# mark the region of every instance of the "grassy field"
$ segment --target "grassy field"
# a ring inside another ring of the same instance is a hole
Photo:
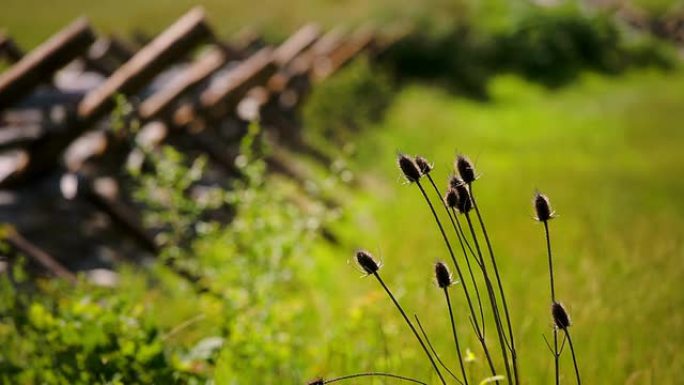
[[[568,306],[574,321],[573,334],[586,384],[675,384],[682,375],[684,332],[684,295],[682,290],[684,246],[684,156],[680,151],[684,138],[681,123],[684,118],[684,75],[641,72],[618,78],[586,76],[577,84],[559,91],[549,91],[511,77],[498,78],[492,85],[493,100],[486,104],[452,97],[437,89],[417,86],[403,90],[383,122],[359,139],[357,167],[364,189],[353,197],[347,219],[338,225],[347,248],[320,251],[316,276],[323,308],[331,312],[323,321],[324,329],[333,330],[341,324],[355,325],[330,340],[337,354],[321,367],[322,373],[387,369],[426,378],[430,368],[391,304],[373,279],[359,279],[360,273],[348,264],[354,247],[364,247],[382,257],[384,275],[409,310],[420,314],[445,360],[456,365],[450,344],[447,314],[431,275],[433,261],[449,259],[432,219],[415,186],[405,185],[395,164],[397,151],[424,155],[435,162],[435,172],[440,182],[451,172],[453,155],[462,152],[472,157],[481,176],[476,189],[498,253],[518,338],[522,377],[529,383],[550,383],[552,376],[552,357],[546,348],[541,333],[550,334],[551,321],[548,308],[548,280],[542,226],[532,220],[531,198],[536,188],[548,194],[559,216],[551,225],[555,252],[558,297]],[[471,335],[462,300],[458,307],[461,335]],[[570,361],[563,362],[568,384],[572,379]],[[472,337],[466,345],[479,355]],[[481,355],[472,370],[482,369]]]
[[[274,336],[267,357],[280,357],[282,362],[260,362],[264,352],[249,350],[255,367],[277,368],[284,384],[319,375],[329,376],[367,370],[385,370],[427,379],[431,374],[427,363],[387,298],[373,280],[364,278],[351,262],[355,247],[365,247],[383,259],[383,275],[409,310],[419,314],[443,358],[455,367],[446,312],[432,277],[432,263],[448,257],[429,213],[416,188],[404,183],[394,161],[399,151],[423,155],[435,162],[435,177],[444,183],[456,153],[470,154],[482,176],[475,187],[497,251],[517,335],[522,377],[528,385],[551,382],[552,360],[541,335],[550,333],[547,272],[542,227],[532,219],[531,197],[537,188],[549,195],[560,217],[552,222],[558,294],[574,318],[573,335],[586,384],[677,384],[684,373],[684,287],[684,152],[684,72],[663,73],[642,71],[615,77],[585,76],[567,87],[551,91],[513,77],[498,77],[491,83],[491,100],[485,103],[460,98],[435,87],[416,85],[402,89],[382,121],[360,135],[351,165],[361,185],[356,190],[339,192],[345,205],[343,217],[332,226],[342,246],[319,243],[303,256],[306,283],[287,289],[291,302],[270,304],[276,313],[288,315],[275,327],[265,315],[261,324],[241,325],[244,339]],[[39,0],[3,0],[0,25],[24,47],[33,47],[73,18],[86,13],[99,31],[126,34],[137,27],[151,34],[161,30],[196,2],[160,0],[146,2],[65,0],[49,7]],[[388,8],[389,0],[374,2],[267,1],[259,3],[204,1],[212,25],[225,36],[251,24],[279,38],[306,21],[316,20],[328,25],[359,22],[369,18],[386,19],[425,11],[418,2],[406,1]],[[209,314],[211,328],[219,329],[223,316],[212,301],[199,301],[180,295],[177,302],[159,301],[152,294],[152,312],[166,330],[198,313]],[[246,358],[224,354],[217,364],[216,384],[236,383],[231,372],[241,368],[227,361]],[[471,369],[475,377],[483,376],[483,358],[471,337],[464,344],[477,355]],[[456,293],[460,335],[470,336],[462,297]],[[294,353],[284,347],[294,336],[310,348]],[[431,13],[459,8],[455,4],[434,0]],[[207,322],[192,329],[188,340],[207,333]],[[570,361],[563,361],[565,383],[572,382]],[[256,210],[252,217],[263,221],[263,212]],[[297,318],[300,310],[310,308],[305,317]],[[147,290],[142,283],[130,292]],[[225,254],[233,251],[217,241]]]

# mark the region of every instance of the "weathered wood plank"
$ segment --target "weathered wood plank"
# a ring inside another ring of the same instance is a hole
[[[80,18],[59,32],[26,55],[8,70],[0,74],[0,110],[17,102],[24,96],[30,93],[34,87],[42,83],[49,82],[54,72],[72,60],[85,52],[95,39],[95,35],[86,19]]]
[[[26,256],[32,261],[37,262],[40,266],[58,277],[73,283],[77,281],[75,274],[68,270],[49,254],[25,238],[12,227],[6,227],[4,230],[5,233],[3,238],[10,246],[20,253]]]
[[[138,91],[162,69],[168,66],[175,59],[189,52],[199,42],[208,38],[213,35],[205,20],[205,13],[201,7],[197,7],[188,12],[156,38],[143,48],[115,72],[99,87],[88,93],[78,108],[79,115],[86,120],[95,120],[110,111],[114,104],[114,96],[119,93],[129,95]]]
[[[273,61],[273,50],[269,47],[265,47],[241,63],[233,69],[214,78],[209,86],[200,96],[199,111],[214,117],[224,116],[234,111],[236,106],[247,92],[253,87],[264,83],[276,70],[276,66]],[[192,117],[196,116],[195,108],[185,108],[178,109],[174,117],[175,123],[182,126],[188,124]]]
[[[286,66],[301,53],[317,41],[321,35],[321,29],[315,24],[307,24],[298,30],[293,34],[276,49],[273,54],[275,63],[279,66],[282,67]]]
[[[333,74],[348,63],[366,49],[372,45],[375,39],[375,33],[373,29],[368,27],[361,27],[347,40],[342,44],[328,54],[327,60],[318,60],[315,64],[313,70],[313,78],[317,81],[321,81]]]
[[[85,59],[87,67],[100,73],[108,76],[115,72],[119,67],[132,58],[135,53],[135,49],[119,39],[112,37],[98,39],[89,49]]]
[[[224,65],[228,59],[226,55],[222,50],[214,48],[207,52],[175,78],[163,89],[147,98],[139,107],[138,112],[142,119],[147,120],[157,117],[168,111],[171,106],[186,93],[199,84],[207,79]]]

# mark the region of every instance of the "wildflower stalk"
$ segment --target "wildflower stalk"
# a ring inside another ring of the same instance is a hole
[[[474,328],[476,333],[476,336],[482,347],[493,377],[496,373],[496,372],[491,355],[485,341],[485,326],[484,315],[481,298],[478,286],[474,276],[468,255],[464,245],[467,241],[463,235],[462,237],[462,230],[459,222],[458,227],[456,223],[458,220],[455,213],[453,218],[446,203],[442,199],[439,191],[431,175],[427,174],[428,179],[433,187],[436,193],[443,205],[451,222],[453,228],[456,234],[466,262],[471,281],[475,290],[479,310],[482,324],[481,329],[477,322],[477,318],[473,319]],[[455,223],[454,217],[456,217],[456,221]],[[459,279],[463,279],[459,275]]]
[[[441,381],[443,385],[447,385],[432,356],[410,320],[409,319],[403,309],[387,286],[386,285],[378,273],[380,266],[370,253],[359,249],[356,254],[356,260],[359,266],[364,270],[367,275],[373,275],[381,285],[399,311],[423,349]]]
[[[468,380],[465,369],[461,352],[460,346],[457,335],[453,313],[450,298],[447,287],[444,287],[443,289],[448,307],[452,329],[452,333],[461,371],[464,379],[465,385],[468,385]]]
[[[493,374],[496,372],[491,358],[486,346],[484,339],[481,335],[477,321],[477,317],[467,286],[464,281],[462,271],[456,259],[452,248],[442,224],[435,210],[433,205],[420,181],[417,180],[416,183],[431,211],[442,236],[458,275],[459,279],[462,284],[472,320],[475,326],[478,337],[487,357],[488,363]]]
[[[451,377],[461,385],[464,385],[462,381],[451,371],[441,359],[434,348],[418,317],[414,313],[414,318],[423,337],[427,345],[439,364],[444,368]]]
[[[484,259],[469,212],[466,210],[464,212],[469,228],[480,262],[490,302],[498,336],[507,377],[510,384],[512,378],[510,364],[507,353],[508,349],[505,340],[501,318],[499,312],[495,293],[485,265]]]
[[[581,380],[577,362],[576,357],[574,346],[571,339],[570,334],[567,328],[565,328],[564,331],[567,338],[570,349],[574,367],[576,377],[577,385],[581,385]]]
[[[407,324],[420,344],[428,358],[443,385],[446,385],[446,382],[437,365],[425,344],[419,335],[413,324],[407,316],[403,309],[394,296],[390,290],[386,285],[380,276],[377,271],[372,273],[375,278],[376,278],[388,295],[394,304],[401,314]]]
[[[511,356],[513,367],[515,382],[517,385],[519,382],[519,378],[517,360],[517,354],[510,316],[507,303],[496,260],[492,245],[489,237],[472,189],[472,182],[468,183],[471,200],[480,224],[483,235],[487,246],[495,276],[504,312],[510,345]]]
[[[460,228],[460,222],[457,227],[458,217],[457,219],[455,212],[452,217],[452,213],[445,201],[441,199],[441,194],[432,177],[428,174],[427,176],[439,200],[441,200],[444,208],[450,220],[452,227],[455,232],[463,253],[471,280],[474,287],[480,313],[480,317],[482,322],[482,332],[476,330],[479,339],[480,335],[484,336],[484,316],[480,292],[471,267],[470,259],[465,247],[466,243],[472,254],[474,254],[467,241],[462,235],[462,231]]]
[[[550,280],[550,286],[551,300],[552,304],[556,302],[553,268],[552,250],[551,245],[549,228],[548,223],[548,218],[542,221],[544,225],[547,250],[548,264]],[[560,373],[559,362],[560,354],[558,344],[558,329],[554,327],[553,332],[553,344],[555,384],[559,385],[560,381]]]
[[[404,376],[394,374],[390,373],[376,372],[366,372],[364,373],[359,373],[342,376],[326,380],[321,379],[310,382],[309,385],[321,385],[333,383],[341,381],[363,377],[385,377],[404,381],[418,384],[427,385],[426,383],[419,380]]]

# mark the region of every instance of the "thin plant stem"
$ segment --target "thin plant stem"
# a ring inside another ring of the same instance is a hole
[[[425,190],[419,181],[415,181],[431,211],[442,236],[451,258],[457,272],[458,277],[462,284],[469,309],[479,340],[485,352],[488,352],[484,338],[481,335],[478,324],[476,315],[468,289],[463,278],[463,275],[447,236],[432,203],[429,198]],[[493,374],[496,373],[492,360],[489,354],[486,353],[488,363]]]
[[[407,316],[403,309],[377,272],[372,273],[384,289],[390,298],[401,314],[405,321],[408,325],[420,344],[432,365],[438,376],[443,385],[446,385],[446,382],[438,367],[428,349],[423,341],[419,335],[413,324]]]
[[[418,384],[427,385],[426,383],[409,377],[388,373],[377,372],[368,372],[364,373],[361,373],[346,375],[323,381],[323,384],[328,384],[340,381],[352,379],[362,377],[386,377],[400,380],[414,383]]]
[[[460,346],[457,335],[453,313],[450,299],[448,291],[448,287],[444,287],[444,291],[445,297],[448,307],[453,337],[457,355],[464,380],[466,385],[468,385],[468,381],[462,357]]]
[[[447,366],[441,359],[434,348],[418,317],[414,313],[414,317],[424,339],[432,353],[435,357],[437,361],[447,372],[455,380],[460,384],[464,384]]]
[[[577,383],[577,385],[581,385],[581,380],[577,362],[574,348],[570,334],[567,328],[564,329],[564,330],[571,352]]]
[[[428,179],[432,185],[437,196],[445,210],[449,218],[462,250],[467,266],[471,281],[474,287],[482,324],[481,329],[481,336],[484,338],[485,332],[485,321],[480,292],[471,267],[470,259],[465,248],[464,241],[467,242],[461,235],[455,221],[454,217],[445,202],[441,199],[441,195],[439,190],[430,174],[427,174]],[[467,245],[473,255],[474,254],[469,244]],[[480,332],[476,331],[479,335]]]
[[[472,183],[468,184],[472,203],[482,230],[485,241],[487,245],[498,288],[502,303],[507,326],[510,343],[511,355],[515,379],[515,383],[519,384],[519,379],[517,363],[517,355],[511,321],[507,303],[495,256],[494,251],[478,206],[475,197],[472,187]]]
[[[543,221],[545,232],[545,237],[546,241],[548,262],[550,282],[550,289],[552,304],[556,302],[554,277],[553,268],[552,247],[551,249],[550,233],[548,223],[548,221]],[[555,384],[558,385],[560,384],[560,354],[558,346],[558,330],[554,327],[553,331],[554,341],[554,356]]]
[[[560,355],[558,345],[558,332],[556,328],[555,327],[553,331],[554,343],[554,360],[555,380],[555,384],[558,385],[560,384],[560,372],[559,361]]]
[[[552,303],[556,303],[555,288],[553,266],[552,252],[548,222],[549,221],[544,221],[545,236],[546,240],[547,249],[548,263],[550,279],[550,286]]]
[[[477,252],[480,259],[480,263],[483,268],[482,270],[489,297],[498,337],[501,348],[502,357],[504,361],[507,378],[507,382],[511,383],[511,370],[507,352],[508,349],[506,344],[499,312],[496,297],[489,276],[485,267],[484,259],[469,213],[465,212],[464,214],[466,218],[473,241]]]

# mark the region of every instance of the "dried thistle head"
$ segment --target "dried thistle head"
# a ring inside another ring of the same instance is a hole
[[[452,276],[446,264],[442,262],[437,262],[435,265],[435,277],[438,284],[440,288],[445,288],[449,286],[453,283]]]
[[[405,177],[410,183],[417,182],[421,177],[421,173],[418,167],[414,161],[408,155],[400,154],[398,158],[398,163],[401,170]]]
[[[460,176],[465,183],[469,184],[476,180],[477,178],[475,173],[474,166],[470,160],[466,157],[462,155],[458,155],[456,162],[456,168]]]
[[[415,163],[418,167],[422,175],[426,175],[430,173],[432,171],[433,167],[424,157],[420,156],[416,156],[415,159]]]
[[[472,203],[470,193],[467,185],[461,184],[455,187],[455,189],[458,197],[458,201],[457,208],[459,212],[464,213],[469,212],[472,208]]]
[[[458,199],[459,199],[456,191],[454,188],[450,187],[447,191],[445,195],[444,200],[448,207],[453,208],[457,208],[458,204]]]
[[[449,183],[450,187],[455,189],[459,186],[465,184],[465,182],[457,175],[452,175],[450,179],[449,178]]]
[[[563,305],[555,301],[552,305],[552,314],[554,321],[555,326],[557,329],[564,330],[571,326],[571,322],[568,314]]]
[[[555,213],[550,206],[550,202],[547,196],[538,192],[537,192],[534,199],[534,206],[536,214],[536,218],[535,219],[541,222],[545,222],[555,217]]]
[[[359,250],[356,254],[356,260],[358,264],[368,275],[376,273],[379,270],[380,266],[376,260],[375,260],[371,254],[363,250]]]

